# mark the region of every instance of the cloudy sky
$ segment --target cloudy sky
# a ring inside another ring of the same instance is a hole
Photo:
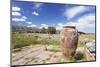
[[[12,3],[12,25],[17,25],[31,27],[35,27],[40,28],[44,27],[47,28],[48,26],[52,26],[56,27],[56,29],[60,30],[63,26],[68,25],[72,26],[76,26],[76,28],[80,31],[90,33],[95,33],[95,15],[96,9],[95,11],[95,6],[86,6],[80,5],[64,4],[59,4],[51,3],[53,4],[47,3],[41,3],[31,2],[27,2],[17,1],[13,0]]]

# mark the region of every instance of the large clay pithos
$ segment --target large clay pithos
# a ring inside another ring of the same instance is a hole
[[[65,57],[70,57],[74,56],[75,52],[77,48],[78,38],[78,32],[75,26],[64,26],[60,33],[60,41],[62,42],[60,42],[63,54]]]

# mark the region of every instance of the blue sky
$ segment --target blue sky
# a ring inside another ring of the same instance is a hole
[[[96,9],[95,11],[95,6],[86,6],[80,5],[64,4],[59,4],[51,3],[53,4],[47,3],[41,3],[31,2],[27,2],[17,1],[13,0],[12,3],[12,24],[14,25],[18,25],[30,27],[35,27],[40,28],[44,27],[47,28],[48,26],[52,26],[56,27],[56,29],[60,30],[63,26],[67,25],[70,26],[68,25],[72,26],[76,26],[76,28],[80,31],[90,33],[94,33],[95,31],[95,15]]]

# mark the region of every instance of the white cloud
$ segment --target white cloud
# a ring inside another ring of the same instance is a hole
[[[25,21],[25,19],[21,18],[12,18],[12,21],[17,21],[15,22],[21,21]]]
[[[40,29],[44,27],[45,28],[46,28],[47,30],[48,26],[47,24],[41,24]]]
[[[61,28],[65,25],[61,23],[58,23],[56,27],[57,30],[63,29]]]
[[[36,8],[38,8],[44,4],[42,3],[34,3]]]
[[[63,24],[61,23],[56,24],[59,26],[63,26]]]
[[[19,11],[22,10],[18,7],[12,7],[12,11]]]
[[[66,19],[71,19],[72,18],[78,14],[83,12],[87,9],[86,8],[85,6],[75,6],[77,7],[73,7],[65,10],[64,15],[68,18]]]
[[[95,15],[93,14],[89,14],[84,16],[83,15],[80,19],[79,18],[77,22],[69,22],[65,25],[72,26],[76,26],[76,28],[80,31],[84,32],[93,33],[95,32]]]
[[[88,14],[86,15],[85,15],[81,17],[75,22],[67,22],[66,24],[60,23],[57,24],[56,28],[57,30],[61,30],[63,27],[64,26],[75,26],[78,30],[79,31],[89,33],[95,33],[95,14]]]
[[[34,15],[37,16],[39,15],[39,13],[35,11],[31,13]]]
[[[28,24],[32,24],[32,22],[25,22]]]
[[[29,25],[26,27],[37,27],[37,25],[33,24]]]
[[[12,12],[12,16],[21,16],[21,13],[19,12]]]
[[[87,23],[85,22],[84,21],[84,20],[88,21],[86,22],[91,24],[94,23],[95,23],[95,14],[87,14],[89,15],[82,16],[78,21],[78,22],[82,22]]]
[[[12,16],[21,16],[21,12],[20,14],[21,8],[20,7],[14,6],[12,8]]]
[[[26,16],[22,16],[23,19],[27,19],[27,17]]]
[[[23,16],[19,18],[15,17],[17,18],[12,18],[12,21],[17,21],[15,22],[22,21],[26,21],[27,17],[25,16]]]
[[[32,9],[37,11],[33,11],[32,14],[36,16],[39,16],[39,12],[40,12],[42,8],[40,7],[44,4],[42,3],[37,3],[39,2],[35,3],[34,4],[34,8]]]

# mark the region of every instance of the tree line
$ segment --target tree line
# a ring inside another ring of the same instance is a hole
[[[51,26],[47,28],[43,27],[41,29],[33,27],[27,27],[23,26],[25,27],[19,26],[12,26],[12,32],[17,32],[21,33],[25,32],[30,33],[45,33],[52,34],[56,34],[57,31],[56,28]]]
[[[47,29],[43,27],[40,31],[42,33],[47,33],[52,34],[56,34],[56,28],[54,27],[48,27]]]

